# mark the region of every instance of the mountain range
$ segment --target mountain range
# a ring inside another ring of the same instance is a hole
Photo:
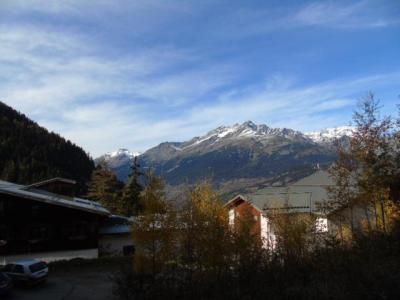
[[[231,126],[221,126],[200,137],[196,137],[184,142],[165,142],[142,153],[133,153],[125,149],[104,155],[95,162],[106,161],[122,181],[126,179],[129,173],[133,157],[137,156],[142,167],[151,168],[165,180],[171,190],[178,190],[182,184],[194,184],[205,180],[210,182],[224,194],[229,195],[239,192],[245,192],[262,187],[273,185],[281,185],[311,174],[317,168],[323,168],[328,166],[335,160],[336,156],[332,142],[337,139],[347,139],[351,134],[352,128],[348,126],[327,129],[317,132],[303,133],[289,128],[272,128],[262,124],[258,125],[250,121],[240,124],[235,124]]]

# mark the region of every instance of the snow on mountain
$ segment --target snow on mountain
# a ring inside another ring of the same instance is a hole
[[[320,131],[306,133],[286,128],[271,128],[264,124],[258,124],[248,121],[241,124],[235,124],[231,126],[221,126],[201,136],[182,142],[164,142],[148,150],[142,154],[125,149],[121,149],[107,154],[102,157],[115,172],[120,180],[126,180],[131,172],[131,167],[134,156],[139,155],[139,162],[141,166],[154,169],[169,185],[178,185],[184,183],[194,183],[205,179],[209,179],[218,184],[228,182],[227,190],[236,188],[237,180],[242,180],[245,187],[261,180],[280,180],[284,177],[288,180],[299,178],[313,172],[316,164],[323,166],[330,165],[335,158],[335,153],[331,143],[333,139],[351,135],[353,128],[348,126],[324,129]]]
[[[133,159],[135,157],[140,155],[142,153],[140,152],[133,152],[129,150],[124,148],[123,148],[118,149],[118,150],[107,153],[101,157],[104,161],[108,162],[123,161],[129,161]]]
[[[205,135],[200,137],[196,137],[186,143],[182,149],[193,147],[203,143],[203,142],[210,141],[214,144],[218,142],[226,140],[239,139],[250,138],[265,139],[269,137],[280,136],[288,138],[298,137],[302,135],[300,132],[285,128],[282,129],[278,128],[271,128],[263,124],[257,125],[251,121],[247,121],[242,124],[235,124],[231,126],[222,126],[215,129],[209,132]]]
[[[316,143],[327,143],[331,142],[335,139],[344,136],[352,136],[353,127],[349,126],[344,126],[333,128],[328,128],[318,131],[303,133],[302,132],[286,128],[271,128],[264,124],[257,125],[250,120],[241,124],[237,123],[231,126],[221,126],[200,137],[195,137],[188,141],[177,143],[165,143],[159,144],[166,147],[164,151],[172,151],[172,153],[181,152],[193,151],[199,147],[203,149],[215,148],[228,143],[239,142],[247,143],[247,139],[252,139],[260,141],[264,144],[272,142],[274,138],[279,137],[294,141],[307,141],[311,140]],[[135,152],[122,148],[106,154],[102,156],[103,160],[112,164],[119,165],[125,162],[131,162],[135,156],[143,154],[139,152]],[[170,154],[165,153],[169,157]]]
[[[308,132],[304,134],[315,142],[319,143],[320,142],[328,142],[333,140],[344,136],[348,136],[351,137],[353,133],[354,127],[350,126],[343,126],[339,127],[322,129],[321,131]]]
[[[95,163],[98,164],[105,162],[117,175],[119,180],[125,180],[129,175],[131,171],[131,166],[133,161],[135,157],[140,155],[140,152],[134,152],[124,148],[122,148],[115,151],[107,153],[95,159]]]
[[[110,157],[125,156],[133,157],[138,156],[142,153],[140,152],[131,152],[131,151],[127,149],[122,148],[115,151],[109,153]]]

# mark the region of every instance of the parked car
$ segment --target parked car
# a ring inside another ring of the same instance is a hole
[[[48,270],[48,265],[44,262],[32,259],[30,260],[23,260],[8,264],[4,267],[2,271],[7,275],[16,283],[20,283],[29,285],[38,283],[43,282],[47,279],[49,268]]]
[[[1,272],[0,273],[0,296],[8,294],[12,288],[13,285],[12,282],[11,278],[6,275],[5,273]]]

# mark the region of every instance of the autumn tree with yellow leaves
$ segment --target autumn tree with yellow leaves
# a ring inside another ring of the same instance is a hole
[[[137,272],[155,274],[161,271],[168,261],[172,260],[175,254],[176,237],[175,233],[176,229],[176,221],[175,212],[171,204],[166,201],[164,190],[164,184],[161,179],[156,176],[151,170],[146,174],[147,184],[141,195],[141,204],[143,208],[143,213],[135,218],[132,228],[132,237],[136,246],[134,260],[134,266]]]
[[[398,215],[398,204],[392,195],[391,189],[400,183],[396,178],[398,171],[398,133],[394,127],[394,122],[388,117],[380,117],[380,105],[374,94],[370,93],[360,101],[358,109],[353,116],[355,127],[349,145],[338,143],[338,159],[329,171],[334,179],[336,186],[329,189],[330,196],[329,209],[331,217],[339,221],[339,232],[343,240],[343,229],[349,226],[352,237],[357,233],[370,233],[376,231],[386,232],[391,230]],[[362,210],[364,216],[362,224],[355,224],[355,208],[359,215]]]

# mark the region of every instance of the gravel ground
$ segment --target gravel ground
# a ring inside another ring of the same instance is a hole
[[[58,266],[54,272],[51,272],[51,266],[47,282],[36,286],[23,288],[24,287],[15,287],[9,296],[7,296],[3,299],[18,300],[90,300],[94,299],[99,300],[112,300],[116,299],[112,294],[112,277],[115,270],[115,266],[111,267],[107,265],[103,267],[98,267],[103,265],[100,260],[98,265],[93,267],[93,265],[80,267],[75,266],[71,268],[67,266]]]

